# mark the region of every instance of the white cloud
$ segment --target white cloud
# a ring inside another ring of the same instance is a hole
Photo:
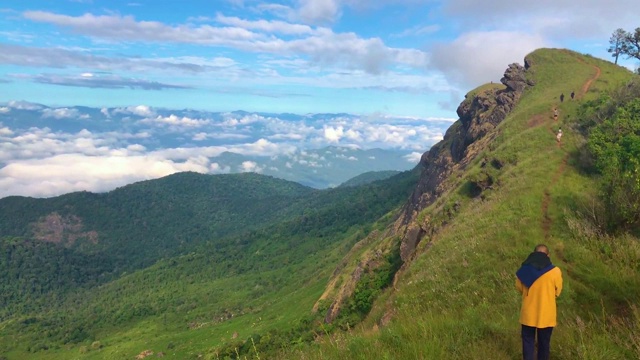
[[[298,148],[292,144],[273,143],[265,139],[260,139],[253,143],[238,144],[221,146],[195,147],[190,147],[170,148],[157,150],[150,152],[151,155],[174,160],[181,160],[190,158],[196,156],[204,156],[209,158],[213,158],[219,156],[225,152],[230,152],[247,156],[264,156],[285,155],[294,153]]]
[[[115,113],[128,113],[136,115],[142,117],[150,117],[155,115],[155,111],[149,106],[145,105],[139,105],[135,106],[131,106],[122,108],[116,108],[112,111]],[[104,109],[108,113],[108,109]]]
[[[203,141],[207,139],[207,133],[201,132],[196,134],[192,137],[192,140],[197,141]]]
[[[42,110],[42,118],[53,118],[57,119],[72,118],[76,118],[80,117],[80,113],[77,109],[63,108],[49,109],[51,108],[46,108]]]
[[[156,21],[137,21],[131,16],[85,14],[77,17],[41,11],[25,11],[22,16],[33,21],[47,23],[69,29],[75,33],[112,41],[123,41],[184,43],[214,46],[225,46],[245,51],[283,55],[307,56],[313,61],[322,65],[339,64],[348,68],[362,69],[370,73],[377,74],[384,72],[392,65],[406,65],[423,69],[428,61],[427,54],[419,50],[387,47],[380,38],[363,39],[354,33],[335,33],[329,28],[318,28],[310,36],[284,40],[268,34],[251,31],[241,27],[213,27],[208,25],[196,26],[186,25],[170,26]],[[330,17],[336,8],[337,2],[333,0],[302,0],[300,10],[301,15],[310,19],[320,20]],[[233,18],[221,17],[223,21],[232,22],[260,30],[270,27],[274,29],[303,29],[293,24],[278,27],[273,23],[260,23]],[[19,63],[21,59],[14,59],[8,54],[2,54],[0,58],[0,62]],[[83,63],[90,61],[104,63],[116,61],[115,59],[106,59],[84,58]],[[57,64],[42,56],[39,61],[46,62],[51,66]],[[28,56],[37,57],[42,52],[30,51]],[[71,61],[73,54],[58,54]],[[190,64],[182,64],[186,71]]]
[[[10,136],[14,134],[14,132],[10,129],[7,127],[0,127],[0,136]],[[0,122],[0,126],[2,125]]]
[[[0,107],[0,113],[7,113],[11,111],[12,110],[8,107]]]
[[[229,166],[222,166],[219,164],[214,162],[210,164],[210,172],[214,174],[224,174],[232,172]]]
[[[10,108],[22,110],[37,110],[42,109],[42,105],[37,104],[28,102],[26,101],[11,101],[8,103],[8,107]]]
[[[233,113],[227,113],[223,115],[224,121],[219,125],[229,127],[234,127],[248,125],[256,123],[262,123],[271,122],[278,119],[276,119],[269,117],[265,117],[261,115],[257,114],[248,114],[241,117],[237,117],[237,115]]]
[[[219,68],[189,63],[181,63],[174,61],[161,61],[157,59],[110,57],[87,54],[82,51],[53,48],[30,47],[19,45],[1,43],[0,48],[0,64],[6,64],[20,66],[59,68],[91,68],[109,72],[115,69],[139,72],[149,70],[177,70],[183,73],[199,73],[210,71],[220,70]],[[79,77],[81,79],[90,80],[94,77]]]
[[[493,0],[490,7],[481,2],[470,0],[453,0],[445,3],[444,8],[447,14],[461,20],[461,24],[470,29],[490,27],[494,28],[498,25],[505,29],[525,28],[553,39],[563,38],[576,39],[591,37],[607,37],[618,27],[631,29],[638,26],[637,20],[640,16],[640,8],[636,0],[622,0],[610,1],[586,0],[582,1],[562,0],[545,0],[526,2],[520,2],[508,0]]]
[[[243,161],[241,165],[239,170],[242,172],[252,172],[261,173],[264,169],[264,167],[260,167],[256,162],[252,161]]]
[[[344,134],[344,130],[342,126],[334,127],[330,126],[326,126],[324,129],[324,138],[328,141],[332,143],[336,143],[340,141]]]
[[[352,129],[350,129],[345,132],[345,137],[349,139],[354,141],[361,142],[363,138],[360,132]]]
[[[168,125],[176,127],[180,127],[195,128],[202,127],[211,123],[211,121],[206,119],[194,119],[184,116],[182,117],[172,114],[167,117],[160,116],[160,115],[155,118],[147,118],[139,121],[141,123],[157,125]]]
[[[127,154],[131,151],[136,151],[135,147],[131,150],[118,148],[117,143],[123,139],[131,139],[144,138],[145,134],[140,133],[132,134],[114,132],[99,134],[94,134],[86,129],[75,133],[52,132],[49,128],[31,128],[4,139],[0,144],[0,161],[7,162],[46,158],[64,154],[81,154],[89,156],[107,156],[116,153]]]
[[[86,190],[96,192],[107,191],[137,181],[157,178],[182,171],[194,171],[204,173],[208,172],[208,167],[201,164],[196,161],[188,161],[179,163],[164,159],[146,156],[88,156],[81,154],[64,154],[47,158],[26,160],[14,162],[0,169],[0,197],[11,195],[19,195],[43,197],[55,196],[75,191]]]
[[[231,45],[235,41],[247,40],[259,38],[257,34],[241,28],[227,27],[218,28],[207,25],[196,27],[181,26],[171,27],[156,21],[137,21],[131,16],[107,15],[95,15],[88,13],[77,17],[42,11],[25,11],[22,16],[33,21],[47,23],[70,28],[73,32],[95,37],[114,40],[137,41],[167,41],[181,43],[193,43],[213,45]]]
[[[273,21],[261,20],[253,21],[245,20],[235,17],[228,17],[218,13],[215,19],[218,23],[251,30],[257,30],[269,33],[279,33],[291,35],[296,34],[309,34],[315,32],[309,25],[293,24],[281,21]]]
[[[329,23],[336,20],[340,13],[339,0],[298,0],[299,4],[299,7],[297,11],[299,17],[304,21],[311,24],[324,23]]]
[[[423,154],[424,153],[417,152],[413,152],[405,156],[405,160],[406,158],[409,162],[418,164],[420,160]]]
[[[450,43],[436,45],[433,50],[432,64],[446,74],[450,80],[465,87],[474,87],[490,81],[499,81],[508,65],[515,62],[522,64],[526,54],[538,48],[546,46],[546,42],[542,37],[519,32],[493,31],[485,32],[470,32],[462,35]]]
[[[127,146],[127,150],[128,150],[132,152],[142,152],[146,151],[146,147],[142,145],[138,144],[134,144]]]

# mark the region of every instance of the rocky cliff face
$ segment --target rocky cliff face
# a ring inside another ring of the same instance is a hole
[[[507,116],[516,105],[526,88],[534,85],[526,80],[526,68],[518,64],[510,64],[500,82],[505,86],[494,84],[486,85],[469,94],[456,110],[460,120],[450,127],[442,140],[423,155],[419,164],[422,168],[421,177],[417,186],[404,208],[400,217],[396,224],[396,230],[402,235],[401,250],[401,255],[403,262],[407,260],[423,237],[433,229],[414,221],[419,213],[434,202],[441,195],[448,190],[445,181],[454,171],[465,168],[479,153],[485,144],[496,136],[497,132],[493,131]]]
[[[400,239],[400,257],[405,265],[411,257],[420,241],[437,230],[427,219],[418,219],[421,211],[432,204],[449,189],[450,185],[447,181],[454,171],[464,169],[497,135],[496,127],[503,121],[516,105],[527,87],[534,85],[526,80],[526,68],[514,63],[506,69],[500,84],[488,84],[469,93],[457,109],[459,120],[450,127],[442,140],[423,155],[419,165],[422,169],[420,180],[392,229],[383,234],[372,233],[353,248],[368,246],[367,243],[379,243],[357,258],[346,256],[344,263],[357,262],[357,266],[346,269],[344,264],[336,269],[324,293],[314,308],[317,312],[321,301],[331,301],[325,315],[325,323],[333,322],[339,315],[344,304],[351,297],[363,273],[375,271],[382,257],[397,248],[397,239]],[[480,183],[479,187],[487,187],[492,185]],[[501,164],[490,164],[497,168]]]

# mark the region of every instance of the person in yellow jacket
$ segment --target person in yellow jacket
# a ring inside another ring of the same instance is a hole
[[[545,245],[539,244],[523,263],[516,273],[516,288],[522,293],[522,303],[520,316],[523,356],[523,360],[534,360],[536,334],[538,342],[538,360],[549,360],[551,334],[557,323],[556,297],[560,295],[563,283],[561,270],[552,264],[549,255],[549,248]]]

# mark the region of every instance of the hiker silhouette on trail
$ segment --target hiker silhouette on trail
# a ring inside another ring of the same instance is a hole
[[[574,99],[575,93],[573,90],[570,95],[572,100]]]
[[[560,102],[563,102],[564,100],[564,96],[565,98],[564,93],[561,93],[560,98]]]
[[[550,351],[550,341],[553,329],[557,324],[557,316],[556,299],[561,293],[563,284],[562,271],[551,263],[548,246],[542,244],[538,244],[516,272],[516,288],[522,295],[522,303],[520,317],[523,356],[523,360],[534,360],[536,333],[538,345],[538,360],[549,359]]]
[[[561,140],[561,136],[562,138],[563,133],[561,128],[559,128],[557,133],[556,136],[557,142],[560,142]]]
[[[558,120],[558,114],[559,116],[558,109],[556,108],[554,108],[553,116],[556,121]]]

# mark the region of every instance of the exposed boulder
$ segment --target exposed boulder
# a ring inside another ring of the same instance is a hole
[[[525,68],[517,63],[513,63],[508,66],[501,81],[507,88],[509,90],[512,92],[521,94],[527,86],[527,82],[525,74]]]

